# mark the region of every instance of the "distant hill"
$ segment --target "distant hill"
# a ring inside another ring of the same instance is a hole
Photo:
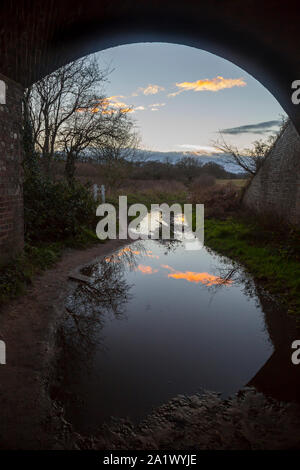
[[[198,154],[196,155],[192,152],[178,152],[174,151],[166,152],[147,150],[140,149],[135,151],[138,159],[139,158],[144,161],[158,161],[163,163],[168,161],[170,163],[176,164],[179,160],[187,156],[199,161],[204,165],[204,164],[212,162],[217,164],[223,167],[227,171],[231,173],[237,174],[241,174],[243,173],[240,167],[234,163],[230,163],[226,162],[227,155],[224,153],[216,153],[212,155],[202,154]],[[93,153],[89,149],[85,149],[81,155],[81,160],[89,159],[93,159]],[[60,152],[56,152],[61,157],[59,158],[64,158],[64,154]]]
[[[137,155],[144,159],[148,161],[157,161],[164,162],[168,161],[175,164],[184,157],[188,156],[193,158],[203,164],[210,162],[212,162],[222,166],[227,171],[234,173],[241,173],[241,168],[233,163],[226,163],[226,154],[222,153],[216,153],[212,155],[203,154],[199,154],[195,155],[190,152],[165,152],[145,150],[138,150]]]

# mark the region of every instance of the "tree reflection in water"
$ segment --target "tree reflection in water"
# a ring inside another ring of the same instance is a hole
[[[126,318],[124,313],[126,305],[131,297],[130,291],[131,285],[123,278],[126,270],[134,269],[137,262],[136,255],[127,249],[116,253],[82,269],[81,273],[89,277],[87,282],[80,281],[76,288],[72,290],[67,299],[65,309],[65,317],[60,330],[59,339],[61,354],[59,367],[61,376],[60,392],[64,389],[64,384],[75,381],[80,375],[81,367],[89,370],[96,347],[105,352],[101,331],[110,315],[119,320]]]
[[[240,287],[243,293],[248,297],[254,300],[257,306],[260,307],[260,296],[263,292],[263,289],[255,281],[242,265],[224,256],[217,254],[216,266],[214,266],[214,270],[218,275],[220,282],[209,287],[212,293],[212,298],[222,288],[230,283]],[[216,256],[215,252],[207,247],[205,248],[212,256]],[[266,291],[264,295],[268,295]],[[222,263],[220,266],[220,260]]]

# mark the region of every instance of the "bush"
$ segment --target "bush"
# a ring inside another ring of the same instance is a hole
[[[0,305],[5,302],[20,295],[32,281],[32,279],[36,273],[53,265],[60,257],[62,249],[59,243],[53,243],[46,246],[31,246],[26,244],[23,252],[14,258],[7,264],[3,266],[0,266]]]
[[[192,183],[191,187],[191,191],[194,192],[201,191],[202,189],[214,186],[216,184],[216,180],[214,176],[206,173],[203,173],[203,174],[196,178],[194,182]]]
[[[96,206],[89,189],[76,181],[71,185],[62,180],[55,182],[41,176],[36,178],[31,177],[26,180],[24,186],[25,239],[30,242],[43,241],[50,242],[64,240],[78,236],[84,227],[92,228],[96,226],[96,218],[95,214]]]
[[[240,205],[240,192],[230,183],[225,185],[219,186],[208,187],[198,186],[191,194],[191,200],[193,204],[199,203],[200,204],[204,204],[205,208],[205,216],[221,217],[226,217],[232,213],[237,211]]]

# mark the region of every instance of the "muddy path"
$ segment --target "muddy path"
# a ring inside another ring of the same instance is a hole
[[[56,332],[63,309],[64,299],[67,291],[69,274],[81,265],[107,254],[126,243],[128,241],[110,240],[103,244],[98,244],[88,249],[82,250],[67,250],[55,266],[35,278],[32,285],[24,295],[4,306],[0,312],[0,338],[6,342],[6,365],[0,365],[0,449],[49,449],[54,447],[57,439],[57,433],[61,432],[61,413],[51,400],[48,391],[48,387],[52,372],[56,352],[55,343]]]

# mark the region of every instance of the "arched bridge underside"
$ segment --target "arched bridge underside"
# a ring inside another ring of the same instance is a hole
[[[299,46],[300,42],[299,11],[298,1],[224,0],[185,0],[83,0],[2,0],[0,7],[0,77],[6,84],[6,103],[0,105],[0,255],[22,247],[23,235],[21,176],[20,166],[21,156],[21,99],[23,87],[29,85],[64,64],[84,55],[117,45],[149,41],[178,43],[206,50],[231,61],[244,69],[262,83],[276,98],[292,120],[296,128],[300,133],[300,105],[292,104],[292,82],[300,78]]]
[[[135,42],[160,41],[184,44],[206,50],[225,58],[243,68],[263,84],[277,99],[296,125],[300,130],[300,112],[291,101],[291,83],[300,77],[300,57],[299,2],[294,1],[226,0],[188,0],[184,2],[176,0],[43,0],[2,0],[0,7],[0,61],[1,73],[21,84],[26,86],[59,67],[81,56],[113,46]]]

